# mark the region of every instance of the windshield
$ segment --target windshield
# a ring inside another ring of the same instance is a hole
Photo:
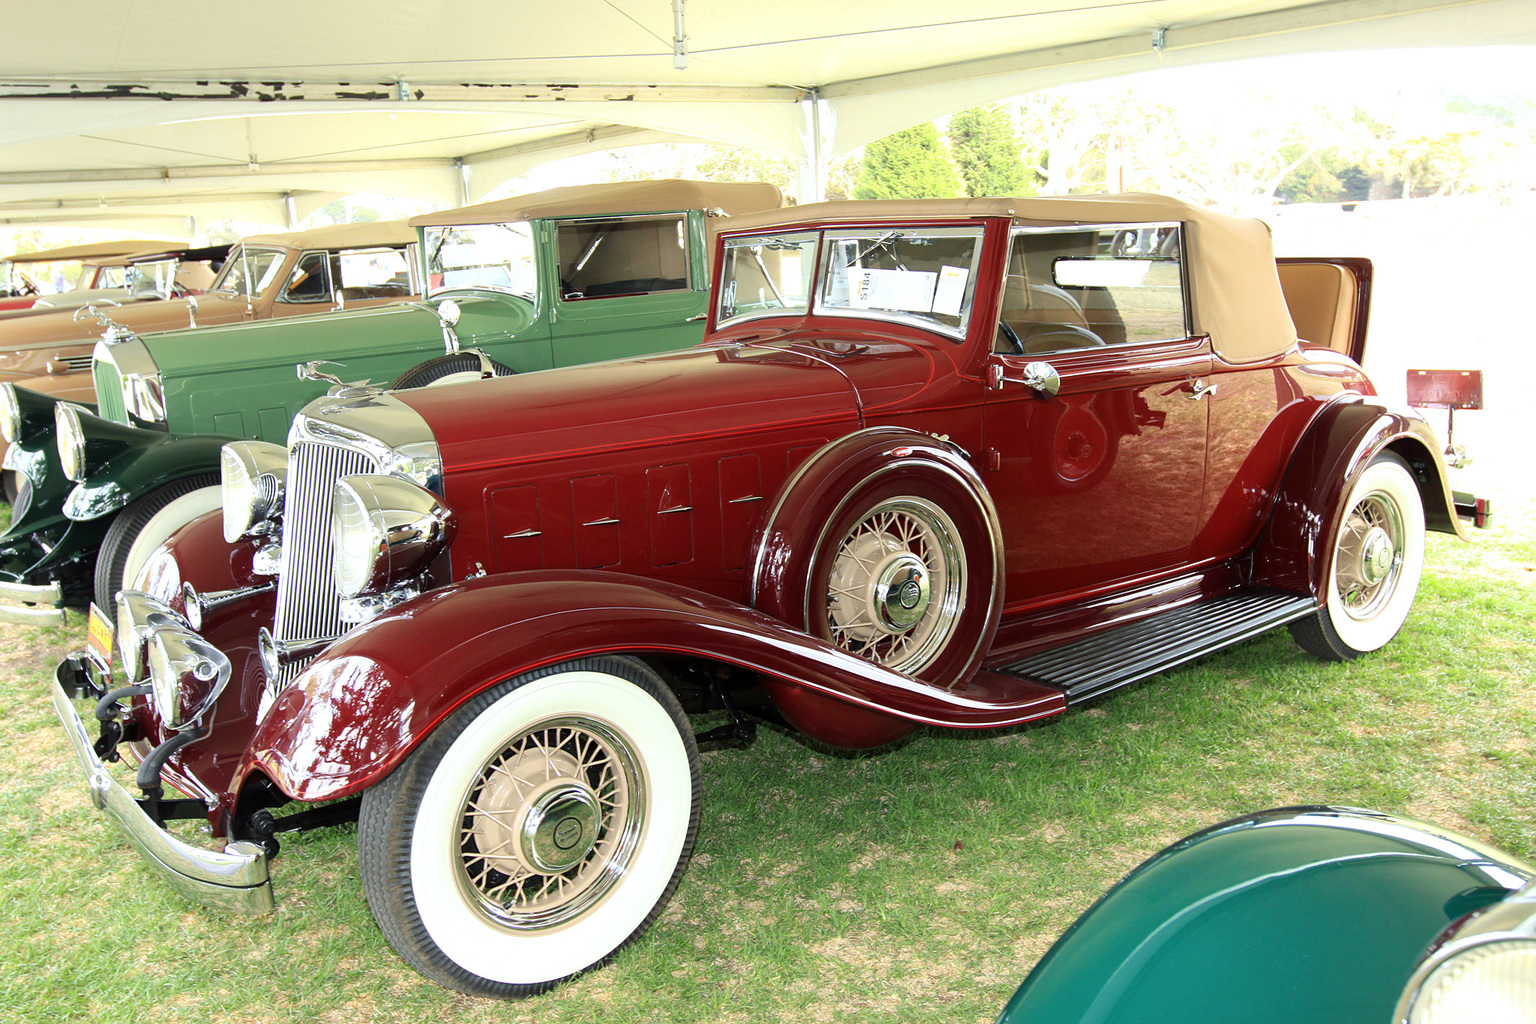
[[[818,235],[814,231],[779,235],[753,236],[729,239],[725,243],[717,323],[722,325],[736,319],[785,314],[804,314],[808,308]]]
[[[284,262],[284,252],[280,250],[258,249],[242,246],[232,252],[208,291],[227,295],[255,297],[261,295],[272,282]]]
[[[491,289],[533,299],[536,289],[535,251],[531,225],[525,222],[427,227],[423,233],[427,255],[428,295],[451,289],[476,288]]]
[[[961,337],[965,333],[973,300],[977,262],[980,254],[982,230],[979,226],[948,228],[888,228],[827,232],[818,310],[845,315],[875,316],[886,319],[911,321]]]

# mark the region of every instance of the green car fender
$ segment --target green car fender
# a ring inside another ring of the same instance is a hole
[[[64,504],[64,514],[73,522],[97,520],[115,513],[135,500],[177,480],[200,474],[219,472],[221,447],[237,437],[204,434],[180,435],[162,433],[137,445],[125,448],[100,465],[70,492]]]
[[[1225,822],[1176,843],[1136,868],[1080,917],[1043,957],[1003,1010],[998,1024],[1050,1021],[1054,1024],[1204,1024],[1304,1022],[1308,1024],[1387,1024],[1415,966],[1446,926],[1475,910],[1504,899],[1536,874],[1532,866],[1467,837],[1403,818],[1359,809],[1312,806],[1277,809]]]

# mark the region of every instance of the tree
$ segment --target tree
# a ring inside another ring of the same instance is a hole
[[[866,147],[854,196],[859,199],[940,198],[955,197],[961,194],[960,181],[934,124],[925,122],[871,143]]]
[[[997,104],[964,110],[950,119],[948,133],[951,153],[965,185],[965,193],[970,196],[1026,196],[1036,194],[1034,177],[1024,164],[1015,131],[1007,111]]]

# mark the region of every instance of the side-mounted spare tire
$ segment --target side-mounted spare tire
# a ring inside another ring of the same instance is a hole
[[[428,386],[453,384],[482,379],[485,375],[480,355],[472,351],[445,354],[431,358],[404,372],[390,385],[391,391]],[[487,359],[486,363],[497,377],[515,375],[514,370],[494,360]]]
[[[816,453],[792,479],[772,510],[756,560],[754,592],[757,607],[862,657],[937,685],[952,686],[970,677],[986,654],[1000,618],[1004,570],[1002,540],[995,507],[974,469],[951,445],[927,435],[899,428],[872,428],[839,440]]]

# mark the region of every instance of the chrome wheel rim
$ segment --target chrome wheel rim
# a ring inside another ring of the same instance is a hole
[[[1361,621],[1374,619],[1391,599],[1404,568],[1406,531],[1401,511],[1396,502],[1383,492],[1373,492],[1359,501],[1349,513],[1341,530],[1335,558],[1335,590],[1339,605],[1351,618]]]
[[[458,885],[467,902],[492,923],[511,932],[557,928],[574,921],[601,903],[624,877],[637,852],[644,810],[644,783],[635,754],[623,737],[605,724],[589,719],[572,717],[544,722],[510,740],[486,762],[465,793],[458,818]]]
[[[932,663],[955,630],[965,588],[966,563],[955,525],[940,508],[922,499],[905,497],[884,501],[869,510],[848,529],[835,550],[827,583],[827,626],[832,642],[852,653],[911,675]]]

